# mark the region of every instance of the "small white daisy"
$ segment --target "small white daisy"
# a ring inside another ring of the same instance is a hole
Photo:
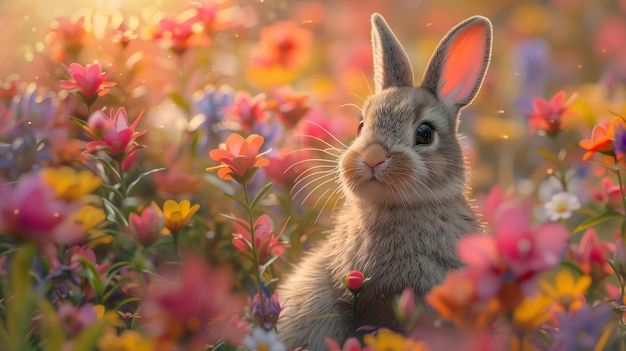
[[[286,347],[278,338],[276,332],[272,331],[267,331],[261,328],[257,328],[252,331],[250,336],[245,337],[244,342],[246,348],[250,351],[286,351]]]
[[[554,221],[561,219],[566,219],[571,218],[572,212],[580,208],[581,204],[576,196],[568,192],[559,192],[561,193],[554,194],[547,203],[543,205],[549,220]]]

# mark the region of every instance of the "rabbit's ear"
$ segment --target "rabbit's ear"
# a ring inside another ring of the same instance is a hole
[[[374,13],[371,18],[372,26],[372,39],[374,70],[374,76],[376,92],[392,86],[413,86],[413,71],[407,55],[396,37],[380,14]]]
[[[477,93],[481,85],[488,66],[491,54],[492,25],[487,18],[480,16],[474,16],[462,22],[451,30],[440,43],[432,57],[424,76],[421,87],[429,90],[445,103],[453,106],[458,110],[469,104]]]

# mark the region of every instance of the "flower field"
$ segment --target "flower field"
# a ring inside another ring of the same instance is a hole
[[[341,285],[355,323],[354,336],[345,340],[323,339],[328,350],[525,350],[626,350],[626,0],[471,1],[245,0],[144,1],[0,1],[3,49],[0,53],[0,351],[245,350],[261,351],[308,350],[308,345],[293,345],[281,335],[280,323],[289,323],[288,301],[277,290],[294,266],[330,233],[347,198],[338,179],[340,156],[361,133],[361,107],[375,89],[370,20],[372,13],[381,13],[403,45],[419,80],[441,38],[460,21],[479,13],[493,23],[491,62],[476,100],[461,112],[459,132],[468,171],[467,197],[480,218],[482,231],[462,235],[454,247],[462,265],[422,296],[408,288],[393,298],[396,326],[361,325],[357,310],[374,278],[352,266],[334,267],[345,273]]]

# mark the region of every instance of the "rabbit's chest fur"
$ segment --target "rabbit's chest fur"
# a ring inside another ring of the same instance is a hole
[[[371,324],[380,326],[393,324],[395,320],[391,302],[407,287],[412,287],[419,298],[434,286],[442,282],[447,271],[462,266],[455,252],[456,241],[462,234],[478,230],[477,219],[463,198],[457,205],[439,206],[423,206],[417,209],[404,207],[388,208],[382,211],[370,211],[358,213],[343,213],[339,218],[334,232],[328,240],[327,251],[319,252],[327,257],[327,268],[334,286],[343,297],[350,297],[341,284],[341,277],[351,270],[358,270],[371,279],[368,285],[361,294],[358,318],[361,325]]]

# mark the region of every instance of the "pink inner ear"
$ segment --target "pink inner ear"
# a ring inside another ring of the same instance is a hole
[[[481,72],[485,64],[486,37],[488,28],[480,21],[462,29],[455,37],[449,47],[444,60],[444,65],[441,76],[439,91],[441,98],[455,103],[460,102],[469,103],[469,101],[463,101],[472,98],[481,78]]]

